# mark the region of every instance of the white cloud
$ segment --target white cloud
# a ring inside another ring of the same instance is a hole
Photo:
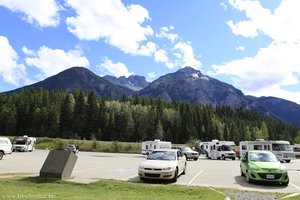
[[[285,86],[293,85],[299,83],[299,79],[296,74],[300,74],[300,58],[298,54],[300,51],[300,44],[276,43],[274,42],[266,48],[260,49],[256,56],[252,57],[247,57],[236,60],[231,61],[222,65],[216,65],[212,66],[218,74],[223,74],[227,75],[232,76],[235,83],[238,87],[242,89],[245,93],[252,94],[263,94],[262,90],[265,92],[264,96],[268,95],[270,96],[274,96],[279,94],[283,94],[283,89],[279,89]],[[281,96],[289,100],[292,96]],[[298,101],[300,100],[294,99],[292,101]],[[277,92],[274,90],[278,88]]]
[[[246,20],[234,22],[230,19],[227,23],[235,35],[239,35],[247,38],[251,38],[255,43],[255,37],[262,35],[267,36],[273,40],[267,47],[259,49],[255,56],[242,58],[218,65],[211,66],[216,70],[216,74],[224,74],[231,77],[235,85],[243,90],[247,94],[258,96],[273,96],[286,99],[300,103],[300,92],[287,91],[288,86],[299,85],[300,75],[300,58],[298,54],[300,51],[300,28],[298,24],[300,23],[300,13],[297,11],[300,6],[300,1],[295,0],[281,1],[280,5],[272,12],[261,5],[259,1],[255,0],[228,0],[229,4],[239,11],[244,12],[247,18]]]
[[[245,47],[243,46],[238,46],[234,49],[241,51],[244,51],[245,49]]]
[[[108,73],[113,75],[117,77],[123,76],[128,77],[134,73],[130,72],[129,72],[125,64],[120,62],[114,63],[113,62],[113,61],[106,57],[103,60],[103,64],[102,62],[99,66],[101,70],[102,71],[106,74]]]
[[[147,73],[147,76],[151,79],[153,79],[157,77],[158,75],[154,72],[151,72]]]
[[[22,18],[24,20],[31,24],[35,24],[41,27],[46,27],[50,26],[55,27],[59,24],[59,12],[61,9],[55,0],[0,0],[0,6],[4,6],[5,7],[13,12],[21,13],[23,15]]]
[[[168,27],[161,27],[160,32],[161,33],[156,34],[156,37],[161,38],[166,38],[172,42],[173,44],[179,37],[179,35],[178,34],[170,33],[170,31],[174,30],[174,26],[170,26]]]
[[[19,59],[17,53],[10,44],[7,38],[3,36],[0,35],[0,74],[5,82],[10,83],[16,85],[18,85],[20,80],[25,80],[26,82],[26,73],[25,66],[22,64],[18,63]]]
[[[200,69],[202,64],[200,61],[195,58],[194,52],[192,47],[189,43],[185,42],[177,42],[172,50],[179,51],[180,54],[176,53],[177,58],[180,58],[181,56],[181,60],[179,60],[179,64],[176,65],[180,65],[183,67],[189,66],[194,68],[196,69]]]
[[[51,49],[45,46],[43,46],[37,51],[30,50],[26,47],[22,47],[23,52],[28,56],[25,59],[26,64],[30,66],[34,66],[42,71],[41,77],[39,78],[43,78],[51,76],[71,67],[78,66],[88,67],[89,66],[89,62],[87,58],[83,55],[82,51],[78,49],[71,50],[67,52],[61,49]]]
[[[247,0],[229,0],[229,3],[235,8],[240,11],[243,11],[248,19],[248,20],[241,21],[234,23],[231,19],[227,22],[234,34],[239,35],[246,37],[256,37],[259,33],[264,34],[276,41],[285,42],[292,42],[300,40],[300,28],[299,24],[300,14],[299,10],[300,4],[300,0],[294,0],[282,1],[280,5],[275,9],[273,13],[269,10],[265,8],[263,8],[259,1]]]
[[[142,42],[146,40],[148,36],[153,34],[152,28],[148,25],[144,26],[142,25],[146,20],[150,20],[148,12],[145,8],[139,5],[131,4],[133,5],[126,6],[119,0],[102,1],[96,0],[67,0],[68,5],[76,11],[76,17],[68,17],[66,20],[68,26],[68,30],[81,40],[95,40],[104,39],[109,44],[118,48],[124,52],[129,53],[134,55],[138,54]]]

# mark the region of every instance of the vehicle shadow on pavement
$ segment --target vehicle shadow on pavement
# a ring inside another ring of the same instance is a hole
[[[245,177],[239,176],[235,176],[234,178],[236,183],[241,186],[246,188],[259,189],[273,190],[277,191],[279,187],[280,188],[285,188],[289,186],[286,186],[279,184],[281,183],[265,182],[257,182],[249,183],[247,182]]]
[[[131,182],[138,183],[153,184],[162,184],[164,185],[171,184],[173,183],[169,180],[164,180],[148,179],[144,179],[142,180],[138,177],[140,176],[137,176],[135,177],[130,178],[126,181]]]

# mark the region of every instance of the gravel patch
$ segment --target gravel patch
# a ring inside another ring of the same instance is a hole
[[[241,191],[232,191],[230,192],[226,192],[226,193],[231,199],[238,200],[277,200],[281,198],[274,194],[264,194],[255,192]]]

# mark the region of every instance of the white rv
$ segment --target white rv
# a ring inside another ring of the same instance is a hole
[[[36,140],[37,139],[33,137],[29,137],[26,135],[22,136],[18,136],[14,138],[13,143],[13,151],[27,152],[28,151],[30,152],[34,150],[35,148]]]
[[[269,141],[261,139],[259,139],[255,141],[241,141],[240,144],[240,152],[242,157],[246,152],[246,151],[253,150],[265,150],[273,152],[274,154],[278,156],[278,158],[287,162],[288,163],[293,159],[295,159],[295,154],[293,150],[293,148],[288,141]]]
[[[171,142],[165,141],[161,141],[158,139],[153,140],[155,141],[148,141],[142,142],[142,154],[144,155],[148,155],[150,153],[155,149],[171,149],[172,145]]]
[[[3,155],[10,154],[12,153],[12,145],[10,139],[5,137],[0,137],[0,161],[3,157]]]
[[[221,159],[225,160],[227,158],[234,160],[236,159],[236,154],[233,150],[234,146],[235,148],[235,143],[232,141],[227,141],[211,140],[213,141],[205,142],[200,142],[200,150],[201,152],[206,151],[206,157],[210,159],[211,158],[217,159]]]

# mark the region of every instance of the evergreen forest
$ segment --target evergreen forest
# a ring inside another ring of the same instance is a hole
[[[147,140],[159,139],[169,141],[178,144],[184,144],[190,140],[195,139],[202,141],[208,141],[214,139],[235,141],[237,145],[239,141],[248,140],[254,140],[258,138],[276,140],[287,140],[294,144],[296,136],[300,134],[299,128],[293,125],[258,114],[242,108],[237,109],[224,105],[219,105],[215,106],[209,105],[190,104],[181,102],[177,102],[167,103],[159,99],[148,99],[144,97],[124,97],[118,100],[114,100],[106,98],[98,99],[94,92],[86,94],[82,91],[78,90],[72,93],[68,93],[60,91],[54,91],[50,92],[43,89],[35,89],[31,88],[22,90],[17,93],[5,94],[0,94],[0,135],[12,136],[19,135],[26,135],[38,137],[64,138],[79,139],[94,139],[106,141],[116,141],[139,142]]]

